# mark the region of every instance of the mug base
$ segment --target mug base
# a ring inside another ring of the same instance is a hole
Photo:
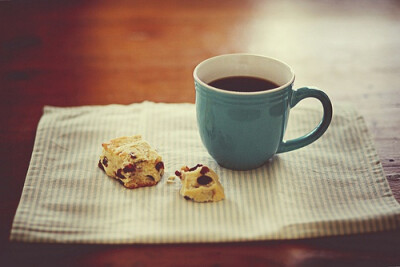
[[[274,160],[275,157],[278,157],[275,155],[263,162],[258,164],[250,165],[231,164],[221,163],[217,161],[218,165],[219,165],[224,168],[235,171],[247,171],[257,169],[264,166],[265,165],[267,165]]]

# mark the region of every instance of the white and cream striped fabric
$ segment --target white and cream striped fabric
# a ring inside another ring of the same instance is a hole
[[[13,223],[10,239],[14,241],[36,242],[89,243],[141,243],[214,242],[304,238],[373,232],[400,228],[400,206],[392,195],[363,119],[349,107],[337,106],[331,126],[321,139],[307,147],[277,156],[265,166],[249,171],[232,171],[219,167],[207,153],[200,140],[197,129],[194,104],[168,104],[144,102],[137,104],[127,105],[87,106],[66,108],[46,107],[38,126],[33,152],[22,195]],[[157,186],[131,190],[123,188],[118,182],[106,176],[97,166],[102,142],[119,136],[141,134],[162,154],[166,167],[163,179]],[[180,179],[172,184],[166,183],[167,178],[183,165],[193,166],[198,163],[207,164],[217,172],[225,189],[226,199],[216,203],[196,203],[186,200],[179,195]],[[314,127],[321,117],[320,110],[300,105],[291,111],[287,137],[298,137]]]

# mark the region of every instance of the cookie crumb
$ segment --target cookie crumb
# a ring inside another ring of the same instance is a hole
[[[168,177],[167,182],[169,184],[175,183],[175,180],[176,176],[175,176],[171,175],[173,176]]]

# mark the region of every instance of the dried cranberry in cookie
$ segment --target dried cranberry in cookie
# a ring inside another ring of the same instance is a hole
[[[207,166],[203,166],[201,170],[200,169],[200,173],[204,175],[205,174],[208,172],[209,172],[209,168]]]
[[[164,163],[161,161],[159,162],[155,165],[156,170],[159,171],[162,169],[164,169]]]
[[[134,164],[129,164],[125,166],[123,170],[125,173],[132,172],[134,172],[136,169],[136,165]]]
[[[106,168],[108,165],[108,161],[107,157],[104,156],[103,161],[102,159],[102,163]]]
[[[148,142],[144,141],[140,135],[133,136],[123,137],[116,138],[102,144],[103,150],[98,165],[109,176],[117,180],[126,187],[130,189],[147,186],[152,186],[158,183],[164,173],[164,164],[160,155],[150,146]]]
[[[197,183],[200,185],[206,185],[210,184],[213,180],[212,178],[208,176],[203,175],[197,178]]]
[[[189,171],[194,171],[195,170],[199,167],[204,166],[201,164],[197,164],[197,165],[189,169]]]
[[[101,160],[99,160],[98,165],[98,166],[101,170],[105,171],[105,170],[101,162]]]
[[[118,169],[115,175],[119,178],[125,179],[125,176],[122,175],[122,169]]]

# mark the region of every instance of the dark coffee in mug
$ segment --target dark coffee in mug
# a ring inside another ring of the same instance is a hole
[[[280,87],[275,83],[263,78],[247,76],[231,76],[229,77],[225,77],[217,79],[208,83],[211,86],[220,89],[229,91],[244,92],[255,92],[269,90]]]

